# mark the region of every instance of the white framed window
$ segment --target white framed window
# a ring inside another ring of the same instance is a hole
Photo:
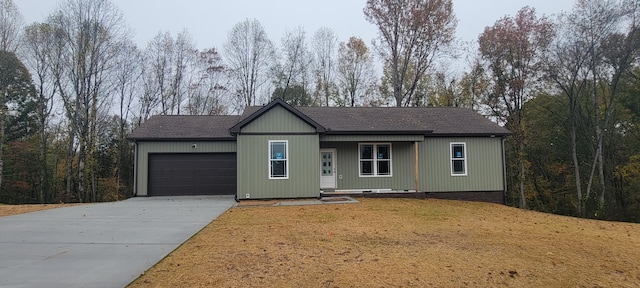
[[[466,142],[450,142],[451,170],[451,176],[467,176],[467,163]]]
[[[269,179],[288,179],[289,174],[288,155],[288,140],[269,140]]]
[[[360,177],[392,177],[392,158],[391,143],[361,143],[359,146],[359,173]]]

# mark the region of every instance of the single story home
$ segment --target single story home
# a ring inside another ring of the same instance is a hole
[[[278,99],[260,107],[247,107],[242,115],[204,116],[153,116],[134,131],[128,138],[135,142],[135,192],[136,196],[183,195],[234,195],[239,199],[318,198],[324,193],[405,193],[418,192],[434,197],[503,202],[506,188],[505,177],[504,139],[510,132],[470,109],[460,108],[412,107],[403,108],[379,107],[294,107]]]

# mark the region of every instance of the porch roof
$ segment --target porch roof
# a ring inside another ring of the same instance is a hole
[[[456,134],[460,135],[481,134],[494,134],[505,135],[509,133],[506,129],[502,128],[470,109],[454,108],[408,107],[401,108],[395,107],[295,107],[303,113],[327,128],[327,134],[425,134]]]

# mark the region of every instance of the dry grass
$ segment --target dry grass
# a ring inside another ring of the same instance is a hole
[[[497,287],[640,287],[640,225],[586,220],[527,211],[493,204],[435,200],[397,199],[360,199],[361,204],[235,208],[228,211],[135,281],[128,287]]]
[[[33,212],[43,210],[51,209],[70,206],[77,205],[83,205],[81,204],[39,204],[17,205],[12,205],[0,204],[0,216],[6,216],[19,214]]]

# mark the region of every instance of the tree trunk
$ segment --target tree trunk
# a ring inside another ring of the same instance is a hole
[[[583,216],[583,203],[581,185],[581,180],[579,163],[577,155],[577,148],[575,120],[573,118],[571,121],[571,129],[570,133],[571,141],[572,152],[572,156],[574,167],[575,180],[576,186],[578,205],[578,212],[580,216]],[[572,118],[576,116],[571,115]]]
[[[5,135],[6,117],[8,110],[6,106],[5,101],[3,101],[1,102],[0,103],[0,138],[0,190],[2,187],[3,178],[4,158],[4,149]],[[5,96],[3,92],[3,95],[0,95],[3,99],[1,100],[5,100],[4,99]]]
[[[606,189],[606,185],[604,172],[603,153],[603,149],[600,149],[600,152],[598,156],[599,160],[599,172],[601,191],[600,197],[599,206],[598,208],[604,211],[604,206]],[[600,143],[601,147],[604,144]]]
[[[598,162],[598,156],[600,153],[601,146],[598,146],[595,153],[594,154],[589,175],[589,180],[588,178],[587,186],[584,199],[587,201],[591,198],[591,194],[595,172]],[[597,132],[597,139],[601,138],[600,137]],[[599,140],[596,141],[599,142]]]
[[[80,196],[79,202],[83,203],[86,202],[85,191],[85,167],[86,157],[85,142],[84,137],[81,136],[79,151],[78,156],[78,178],[77,182],[78,192],[79,198]]]
[[[522,161],[520,161],[520,175],[521,173],[520,181],[519,186],[520,184],[520,208],[525,209],[526,209],[526,201],[524,189],[524,178],[521,176],[525,174],[525,169]]]
[[[68,137],[69,137],[69,141],[67,149],[67,153],[66,174],[66,181],[67,179],[66,185],[65,202],[71,202],[72,189],[73,169],[72,165],[74,156],[74,140],[75,130],[76,129],[72,128],[70,133]]]
[[[48,188],[47,165],[47,145],[46,138],[45,123],[41,120],[45,118],[41,118],[39,130],[40,150],[40,178],[39,199],[40,203],[44,204],[48,201],[46,195]]]

